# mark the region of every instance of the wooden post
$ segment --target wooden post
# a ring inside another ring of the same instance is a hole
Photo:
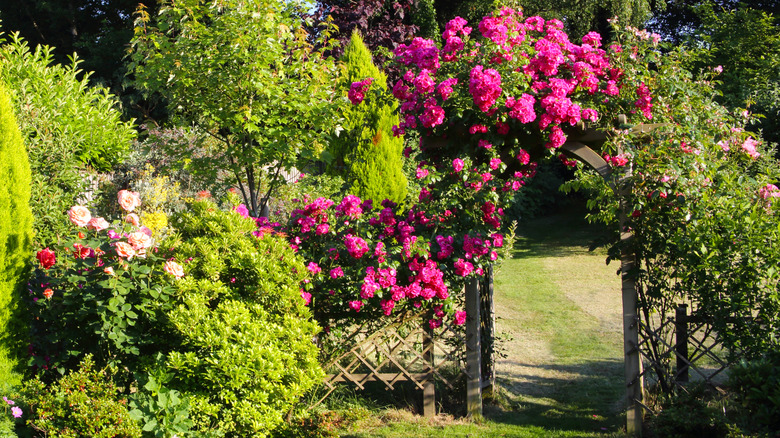
[[[634,268],[636,263],[636,257],[630,246],[632,234],[627,225],[627,192],[621,196],[620,227],[620,235],[622,248],[621,262],[622,297],[623,313],[625,378],[627,407],[626,420],[626,431],[629,436],[642,436],[643,413],[641,403],[643,396],[643,387],[641,354],[639,350],[639,329],[638,302]],[[620,190],[627,190],[621,186]]]
[[[467,417],[471,418],[482,415],[481,375],[480,303],[478,284],[477,280],[473,278],[466,284],[465,293],[465,304],[467,316],[466,327],[466,368],[467,380],[466,385],[467,395]]]
[[[675,381],[678,383],[685,383],[689,382],[688,332],[688,325],[687,304],[681,304],[676,308],[675,317],[675,327],[676,343],[675,347],[676,355],[676,368]]]
[[[481,334],[482,343],[481,348],[483,397],[493,397],[493,392],[495,385],[495,319],[494,296],[493,273],[493,265],[490,265],[487,269],[480,286],[481,295],[480,299],[481,305],[481,329],[483,330]]]
[[[433,330],[426,323],[423,335],[423,357],[428,368],[426,382],[424,383],[423,396],[423,413],[425,417],[432,417],[436,416],[435,397],[434,366],[434,342],[433,338],[434,334]]]

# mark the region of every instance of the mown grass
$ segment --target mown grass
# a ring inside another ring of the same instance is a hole
[[[589,297],[576,295],[605,289],[619,295],[619,281],[612,268],[603,268],[606,255],[603,251],[589,252],[587,246],[602,230],[584,223],[582,207],[570,206],[551,216],[538,219],[520,226],[513,256],[500,269],[495,279],[496,305],[500,314],[508,315],[498,321],[498,330],[515,338],[504,343],[506,357],[499,370],[500,402],[485,405],[484,418],[472,421],[441,415],[434,419],[426,419],[395,408],[367,410],[372,414],[343,427],[338,434],[346,438],[395,437],[599,437],[622,436],[623,417],[621,412],[622,378],[622,357],[619,327],[605,323],[593,309],[584,309],[582,305]],[[537,354],[525,348],[524,338],[537,345],[543,353]]]

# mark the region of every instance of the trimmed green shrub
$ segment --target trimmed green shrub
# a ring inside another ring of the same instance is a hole
[[[395,105],[384,98],[387,94],[387,80],[385,75],[376,68],[372,62],[371,54],[358,33],[354,32],[341,60],[346,66],[346,71],[339,84],[339,89],[347,96],[354,83],[373,78],[368,90],[374,91],[365,95],[365,99],[361,103],[351,105],[344,110],[344,132],[331,142],[328,150],[333,157],[330,172],[337,174],[341,173],[349,187],[348,192],[356,195],[362,199],[373,199],[377,207],[385,198],[397,203],[403,203],[407,193],[407,181],[404,175],[402,158],[403,138],[393,136],[392,127],[398,124],[398,117],[394,113]]]
[[[127,409],[127,400],[122,396],[106,370],[95,370],[91,356],[87,356],[81,363],[79,368],[48,387],[42,381],[35,379],[27,381],[22,391],[21,401],[27,413],[27,425],[42,436],[65,438],[132,438],[141,437],[141,428],[130,416]]]
[[[0,84],[0,174],[4,180],[0,187],[0,380],[3,384],[0,390],[5,390],[4,383],[16,380],[13,376],[14,370],[19,368],[18,360],[25,339],[22,319],[20,315],[21,295],[27,278],[32,239],[32,217],[29,204],[30,196],[30,166],[5,85]]]
[[[63,213],[90,189],[90,179],[94,177],[94,170],[107,171],[124,158],[135,135],[132,123],[122,121],[120,111],[116,108],[119,101],[102,87],[88,87],[89,73],[84,73],[78,68],[80,61],[76,60],[68,66],[53,65],[52,47],[40,45],[33,50],[16,34],[10,35],[10,40],[6,41],[7,35],[0,33],[0,75],[8,84],[22,136],[25,140],[32,170],[32,201],[36,245],[46,247],[68,231],[67,221]]]
[[[211,202],[199,201],[190,205],[190,210],[174,218],[173,223],[181,234],[182,242],[176,249],[176,258],[190,261],[185,267],[187,274],[177,284],[181,302],[170,315],[172,346],[166,357],[165,367],[173,376],[168,386],[192,397],[190,415],[198,430],[217,430],[234,437],[263,436],[282,423],[284,415],[305,391],[321,380],[322,372],[318,362],[318,350],[312,341],[318,330],[300,293],[300,283],[309,275],[305,265],[283,239],[268,235],[258,238],[251,234],[256,228],[255,221],[236,212],[222,212]]]

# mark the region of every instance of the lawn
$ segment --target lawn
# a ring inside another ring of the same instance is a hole
[[[615,265],[605,265],[606,254],[603,250],[589,251],[588,246],[603,230],[584,222],[582,206],[569,204],[553,214],[527,222],[518,227],[518,237],[512,258],[504,263],[495,276],[497,331],[502,334],[501,349],[504,356],[499,361],[497,374],[501,402],[485,404],[484,419],[474,422],[440,414],[435,420],[418,417],[397,409],[380,410],[342,431],[340,436],[357,438],[378,437],[591,437],[620,436],[624,420],[621,401],[623,373],[621,347],[620,284]]]

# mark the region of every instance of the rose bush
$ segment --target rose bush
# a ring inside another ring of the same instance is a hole
[[[165,433],[161,425],[226,437],[263,436],[283,421],[282,416],[303,393],[322,378],[316,345],[311,341],[319,331],[301,297],[299,285],[309,276],[304,264],[281,237],[256,233],[256,223],[236,212],[220,210],[214,203],[206,199],[190,203],[185,211],[171,218],[177,234],[159,242],[133,213],[114,223],[93,216],[85,207],[75,206],[69,212],[75,237],[38,253],[39,268],[30,282],[28,301],[31,324],[30,364],[46,384],[53,384],[69,371],[77,369],[78,362],[91,353],[96,365],[114,368],[113,380],[126,396],[133,389],[134,414],[146,431]],[[132,192],[120,192],[118,200],[126,212],[139,206],[141,200]],[[180,395],[182,403],[160,405],[156,392]],[[142,382],[161,382],[151,390]]]
[[[482,275],[487,265],[495,261],[504,242],[503,216],[514,195],[535,172],[538,159],[555,152],[567,140],[567,132],[582,121],[611,123],[619,112],[633,113],[630,118],[646,120],[652,116],[653,99],[648,87],[611,64],[622,47],[602,48],[600,35],[588,33],[580,45],[570,42],[560,21],[533,17],[523,18],[522,12],[506,8],[484,19],[473,29],[460,17],[449,22],[443,32],[441,50],[433,40],[418,38],[396,50],[397,60],[406,72],[393,88],[393,94],[400,102],[401,123],[393,129],[397,135],[413,131],[421,137],[419,147],[405,151],[420,160],[415,176],[422,189],[404,213],[385,203],[376,211],[356,197],[348,196],[339,201],[319,199],[294,212],[287,231],[294,246],[303,254],[314,277],[302,292],[321,322],[331,318],[367,320],[402,310],[421,309],[430,311],[429,326],[438,326],[459,307],[460,291],[466,279]],[[372,91],[370,79],[353,83],[353,103],[360,105],[361,97]],[[462,312],[455,320],[462,323]]]
[[[635,83],[644,84],[642,90],[653,89],[652,105],[648,109],[654,122],[663,124],[650,133],[631,131],[625,125],[609,131],[609,140],[601,147],[613,169],[618,190],[613,190],[602,177],[587,169],[578,169],[578,178],[568,184],[568,188],[582,188],[591,194],[592,219],[606,222],[615,232],[610,258],[618,258],[624,248],[637,255],[640,308],[646,322],[655,314],[663,321],[672,316],[678,303],[689,304],[691,310],[711,323],[731,354],[754,357],[776,347],[780,330],[777,265],[780,261],[778,205],[773,201],[778,192],[775,185],[780,179],[777,162],[760,139],[743,129],[752,119],[747,111],[730,112],[714,101],[716,94],[713,87],[719,72],[696,82],[681,66],[689,54],[672,50],[661,56],[649,34],[631,28],[618,31],[612,64]],[[635,235],[628,248],[621,246],[617,232],[621,210],[627,216],[626,225]],[[671,367],[670,356],[654,358]]]

